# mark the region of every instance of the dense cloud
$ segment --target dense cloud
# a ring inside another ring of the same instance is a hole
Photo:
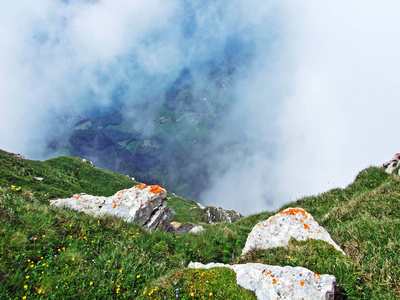
[[[226,149],[222,158],[215,154],[215,167],[211,176],[213,183],[203,195],[202,202],[238,209],[244,213],[276,208],[283,203],[301,196],[321,192],[329,188],[348,184],[361,169],[386,160],[399,150],[396,135],[399,125],[396,117],[400,40],[398,13],[400,6],[396,1],[336,1],[328,4],[318,1],[297,2],[285,1],[190,1],[156,0],[42,1],[35,3],[19,0],[0,4],[0,37],[3,42],[0,48],[0,149],[21,153],[31,158],[43,158],[43,149],[48,141],[65,133],[59,117],[67,111],[73,114],[100,115],[122,105],[135,103],[141,99],[163,93],[188,69],[194,80],[221,66],[238,65],[239,71],[231,91],[235,105],[219,126],[222,133],[212,146],[216,149],[242,139],[247,143],[245,148]]]

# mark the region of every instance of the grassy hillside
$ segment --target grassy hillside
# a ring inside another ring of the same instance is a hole
[[[63,156],[42,162],[23,159],[14,156],[13,154],[0,150],[0,186],[14,186],[29,190],[40,203],[47,204],[50,199],[71,197],[74,194],[83,192],[89,194],[95,195],[110,196],[119,190],[131,187],[140,183],[127,176],[97,168],[77,157],[69,157]],[[202,214],[197,210],[190,211],[190,208],[197,207],[196,203],[191,200],[182,198],[169,192],[168,193],[169,200],[168,205],[176,211],[175,220],[182,222],[202,222]],[[40,177],[44,179],[40,182],[36,181],[34,177]]]
[[[227,269],[191,270],[185,268],[190,261],[234,263],[259,262],[277,265],[303,266],[319,274],[331,274],[336,276],[338,286],[337,299],[398,299],[400,295],[400,260],[400,176],[386,174],[382,169],[371,167],[361,172],[347,189],[336,189],[317,196],[303,198],[282,208],[297,206],[308,210],[348,255],[343,255],[325,242],[309,240],[305,242],[291,241],[288,249],[277,248],[266,251],[252,251],[244,257],[240,256],[248,234],[254,225],[276,212],[264,212],[246,217],[233,224],[220,224],[204,225],[207,229],[199,235],[176,235],[159,231],[147,232],[135,224],[130,224],[113,217],[94,217],[68,210],[49,207],[46,200],[49,195],[56,196],[72,192],[83,192],[111,194],[129,184],[127,177],[113,173],[92,174],[96,169],[74,158],[61,158],[41,163],[7,157],[2,151],[0,173],[0,299],[68,299],[72,298],[101,299],[115,298],[142,299],[255,299],[254,294],[236,285],[234,273]],[[113,190],[93,180],[104,176],[108,186],[117,187]],[[34,182],[29,176],[38,176],[46,178],[40,183]],[[183,213],[185,203],[176,198],[179,208]],[[51,179],[48,173],[40,173],[44,170],[51,171],[55,178]]]

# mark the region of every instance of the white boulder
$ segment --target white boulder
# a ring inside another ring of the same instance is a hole
[[[168,230],[171,221],[175,213],[172,209],[166,207],[167,203],[167,194],[166,190],[158,186],[150,186],[141,184],[131,188],[122,190],[109,197],[104,197],[81,194],[77,194],[70,198],[54,200],[50,201],[50,205],[70,208],[78,211],[82,211],[89,214],[98,216],[105,215],[112,215],[117,216],[129,222],[136,222],[151,229]]]
[[[263,300],[282,299],[292,299],[315,300],[313,299],[333,300],[336,281],[335,277],[331,275],[320,275],[302,267],[294,267],[286,266],[284,267],[252,263],[233,265],[227,265],[220,263],[211,263],[206,265],[191,262],[188,267],[193,269],[198,268],[203,268],[208,269],[216,267],[226,267],[235,271],[237,279],[237,284],[256,293],[257,299]]]
[[[287,247],[290,239],[292,237],[299,241],[303,241],[309,238],[325,241],[334,246],[339,251],[346,255],[343,251],[332,239],[327,231],[316,222],[310,214],[301,208],[289,208],[282,211],[266,220],[259,223],[253,228],[248,237],[242,253],[244,255],[253,248],[264,249],[268,249],[276,247]]]

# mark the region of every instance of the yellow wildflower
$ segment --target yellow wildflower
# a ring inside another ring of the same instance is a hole
[[[94,285],[93,284],[93,282],[90,282],[90,286]]]
[[[26,298],[26,296],[23,296],[22,299],[25,300]]]
[[[210,298],[213,294],[211,291],[209,294]]]
[[[76,260],[74,259],[76,258],[72,258],[72,261]]]
[[[27,287],[27,285],[24,285],[24,289],[28,288]]]
[[[140,278],[141,276],[142,275],[137,275],[136,278]]]
[[[193,292],[189,295],[192,297],[194,297],[194,293]]]
[[[38,290],[38,294],[41,294],[42,292],[42,290]]]

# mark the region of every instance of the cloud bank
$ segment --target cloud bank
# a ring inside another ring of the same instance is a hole
[[[226,150],[220,158],[216,152],[211,186],[202,196],[202,203],[220,205],[247,213],[277,208],[283,203],[350,183],[360,169],[383,162],[399,150],[396,134],[400,126],[396,119],[400,63],[399,20],[397,16],[400,6],[396,1],[363,1],[324,3],[317,1],[298,2],[280,1],[191,1],[155,0],[43,1],[34,3],[18,0],[0,4],[0,112],[0,149],[21,153],[31,158],[42,158],[42,151],[48,141],[65,133],[58,117],[64,113],[99,115],[123,104],[133,104],[143,98],[162,94],[188,68],[199,77],[218,67],[240,62],[240,71],[231,92],[235,104],[220,126],[220,135],[215,141],[215,150],[233,142],[247,141],[245,146]]]

